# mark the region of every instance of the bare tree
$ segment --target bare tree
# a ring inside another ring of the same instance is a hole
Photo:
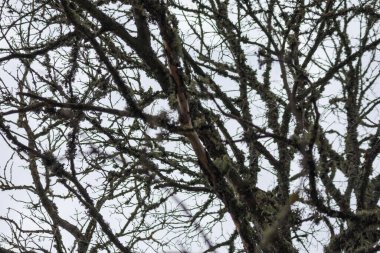
[[[380,187],[379,153],[380,149],[380,45],[380,2],[376,0],[305,1],[193,0],[2,0],[0,10],[0,94],[0,131],[4,144],[13,150],[12,156],[2,158],[0,182],[2,199],[10,199],[8,209],[0,209],[0,253],[31,252],[124,252],[308,252],[315,243],[326,252],[376,252],[380,250],[380,211],[379,207]]]

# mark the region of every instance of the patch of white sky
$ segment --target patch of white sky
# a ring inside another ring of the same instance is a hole
[[[207,236],[207,239],[214,243],[222,239],[228,239],[225,237],[232,233],[234,228],[230,222],[230,226],[225,222],[229,220],[225,213],[220,213],[220,207],[221,203],[216,199],[212,200],[212,204],[207,210],[208,215],[204,215],[194,223],[194,225],[189,227],[183,226],[185,221],[191,220],[198,211],[199,206],[204,206],[207,201],[209,201],[208,196],[204,195],[195,195],[189,196],[188,194],[178,193],[175,199],[172,199],[166,206],[168,210],[172,210],[175,212],[169,218],[175,221],[169,228],[163,236],[173,238],[172,241],[180,247],[177,249],[185,249],[194,252],[205,247],[204,239],[200,232],[200,229],[204,229],[203,233]],[[183,230],[185,234],[181,235],[177,229]],[[178,201],[180,201],[184,206],[180,206]],[[190,244],[189,242],[190,238],[194,238]],[[165,252],[171,248],[166,248]],[[220,250],[217,252],[226,252]],[[182,209],[186,207],[186,211]],[[220,219],[223,223],[219,223]],[[224,217],[221,220],[220,217]]]

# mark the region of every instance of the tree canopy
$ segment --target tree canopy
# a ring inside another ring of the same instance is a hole
[[[314,252],[318,249],[327,252],[378,252],[380,248],[380,171],[379,167],[380,137],[380,2],[376,0],[303,1],[263,0],[13,0],[2,0],[0,8],[0,129],[2,150],[0,181],[1,197],[6,205],[0,208],[0,253],[35,252],[81,253],[112,252],[134,253],[141,252]]]

